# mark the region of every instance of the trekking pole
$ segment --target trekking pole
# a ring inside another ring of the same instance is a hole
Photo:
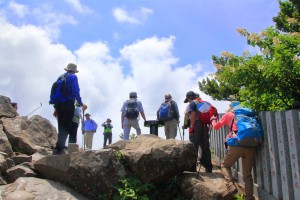
[[[25,117],[27,117],[37,110],[41,107],[42,107],[42,103],[40,103],[40,106],[35,109],[30,113]]]
[[[83,109],[82,123],[82,138],[83,142],[82,140],[83,145],[83,149],[85,152],[85,140],[84,127],[84,111]]]
[[[182,135],[180,129],[179,124],[176,125],[178,125],[178,129],[180,134],[181,141],[183,141]]]

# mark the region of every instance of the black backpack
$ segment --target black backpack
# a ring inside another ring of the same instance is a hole
[[[127,103],[125,107],[125,117],[127,117],[129,119],[137,119],[139,114],[138,106],[137,105],[137,101],[134,99],[129,99],[131,100],[127,100]]]

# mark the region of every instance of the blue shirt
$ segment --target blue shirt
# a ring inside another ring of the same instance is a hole
[[[68,97],[68,101],[75,102],[76,99],[79,105],[81,105],[83,104],[80,96],[80,90],[77,76],[74,74],[66,72],[64,75],[69,74],[66,79],[66,88],[68,88],[68,92],[69,96]]]
[[[89,120],[85,120],[84,125],[84,131],[95,131],[96,132],[98,126],[96,122],[94,120],[90,119]]]

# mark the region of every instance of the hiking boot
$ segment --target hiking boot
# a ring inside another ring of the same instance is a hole
[[[52,155],[60,155],[65,154],[65,151],[63,150],[53,149],[53,151]]]
[[[222,198],[227,199],[225,198],[232,197],[238,192],[238,190],[234,183],[230,183],[228,187],[227,186],[227,190],[222,193]]]
[[[208,173],[212,173],[212,169],[206,169],[204,170]]]

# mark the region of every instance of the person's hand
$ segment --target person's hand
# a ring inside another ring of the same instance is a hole
[[[84,112],[87,108],[87,105],[83,104],[82,105],[82,109]]]
[[[210,118],[210,120],[211,122],[215,120],[217,120],[217,116],[214,115],[214,116]]]
[[[189,126],[185,124],[183,125],[182,126],[183,129],[187,129],[188,127]]]
[[[57,113],[56,110],[54,110],[53,115],[55,117],[57,117]]]
[[[189,134],[193,134],[195,131],[193,127],[189,127]]]

